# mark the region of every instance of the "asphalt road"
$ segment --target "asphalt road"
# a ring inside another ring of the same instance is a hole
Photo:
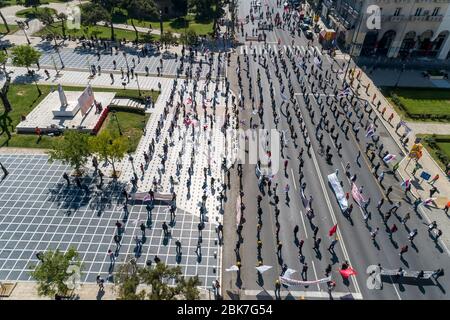
[[[264,54],[268,62],[270,80],[266,76],[266,69],[248,54],[250,78],[247,78],[247,69],[243,54],[239,56],[245,102],[245,109],[240,111],[240,119],[246,123],[242,126],[247,129],[252,112],[249,91],[249,82],[257,103],[260,98],[257,83],[257,70],[260,69],[264,115],[264,128],[285,131],[288,139],[280,165],[280,170],[273,179],[272,188],[278,182],[280,238],[282,245],[282,259],[277,258],[275,206],[265,187],[261,207],[263,212],[260,238],[262,242],[261,255],[263,264],[274,267],[259,276],[255,268],[258,262],[257,235],[258,214],[256,197],[260,194],[254,164],[243,165],[244,218],[241,247],[239,251],[242,267],[238,278],[235,272],[224,272],[223,283],[226,298],[237,298],[230,293],[236,293],[240,298],[263,299],[272,298],[276,280],[282,271],[283,263],[298,272],[292,277],[299,280],[303,264],[299,258],[293,230],[296,224],[299,228],[298,239],[304,239],[303,254],[308,265],[307,280],[324,279],[327,265],[332,264],[332,278],[337,284],[331,296],[335,299],[448,299],[447,291],[450,287],[443,276],[435,280],[400,280],[393,277],[383,277],[383,289],[368,289],[366,267],[380,263],[385,269],[426,270],[449,269],[448,251],[432,238],[427,231],[427,221],[421,210],[415,211],[410,203],[415,200],[410,194],[406,196],[400,185],[402,180],[389,172],[394,162],[386,166],[377,154],[373,163],[381,162],[378,172],[387,171],[381,186],[372,172],[372,165],[365,151],[366,137],[363,127],[356,136],[350,127],[347,140],[340,126],[345,115],[339,117],[338,124],[328,106],[324,104],[330,122],[329,126],[335,125],[339,136],[337,143],[342,143],[341,157],[329,134],[324,130],[323,146],[330,145],[333,156],[331,166],[322,154],[315,133],[321,115],[319,104],[311,93],[312,82],[319,87],[319,80],[312,78],[310,83],[305,80],[306,91],[315,114],[313,123],[306,106],[299,83],[283,46],[290,46],[293,39],[288,31],[275,28],[273,32],[267,32],[267,40],[269,44],[281,41],[280,51],[291,76],[290,81],[280,67],[286,94],[289,99],[288,82],[293,85],[297,103],[305,122],[312,146],[311,156],[307,156],[304,135],[296,116],[294,104],[290,103],[288,108],[297,137],[294,144],[285,115],[287,102],[281,98],[279,81],[275,75],[275,66],[268,54]],[[351,182],[345,175],[344,167],[348,161],[351,166],[350,172],[357,175],[356,186],[364,186],[363,196],[371,199],[366,211],[372,213],[366,224],[363,217],[363,210],[350,198],[349,202],[354,204],[351,220],[347,219],[340,209],[334,194],[328,183],[327,175],[337,170],[345,192],[351,192]],[[342,87],[342,79],[337,72],[345,61],[335,61],[321,54],[323,75],[327,69],[335,83],[320,81],[328,87],[319,91],[323,102],[329,94],[341,113],[345,113],[333,93],[333,86]],[[282,297],[307,299],[330,298],[325,284],[282,288]],[[316,216],[309,222],[305,214],[306,210],[300,198],[299,167],[298,153],[301,147],[305,148],[303,174],[307,185],[305,191],[306,197],[313,196],[312,207]],[[228,219],[224,258],[224,269],[236,263],[236,256],[230,247],[234,248],[237,238],[236,233],[231,232],[235,227],[235,219]],[[383,153],[387,150],[401,160],[404,156],[404,152],[391,137],[380,121],[376,121],[376,132],[384,146]],[[393,204],[402,203],[397,213],[398,217],[393,214],[385,225],[376,205],[382,197],[386,199],[381,211],[386,212]],[[338,242],[333,256],[327,249],[333,237],[328,236],[329,228],[338,223]],[[339,272],[341,265],[346,260],[358,273],[345,282]],[[269,92],[270,82],[274,85],[276,111],[281,117],[277,128],[272,113],[271,100]],[[250,2],[240,2],[239,19],[244,19],[250,8]],[[318,252],[314,250],[313,227],[319,226],[317,237],[322,239]],[[304,35],[294,38],[295,46],[307,47],[307,41]],[[359,101],[360,114],[364,114],[363,122],[373,123],[374,112],[370,119]],[[231,196],[226,211],[236,213],[236,199]],[[233,90],[238,93],[236,72],[229,72]],[[390,196],[391,205],[385,196],[383,188],[390,185],[394,188]],[[408,233],[417,227],[418,233],[412,244],[408,240]],[[395,223],[399,229],[391,238],[386,230]],[[409,244],[409,251],[400,259],[399,250],[405,244]],[[238,47],[229,70],[235,71],[237,55],[241,52]],[[289,202],[285,201],[284,187],[286,183],[290,185]],[[412,218],[404,225],[399,221],[408,211]],[[371,240],[370,231],[380,228],[376,241]],[[276,1],[268,1],[269,7],[281,12],[281,8],[276,8]],[[244,31],[251,35],[252,23],[244,25]],[[289,161],[286,175],[282,168],[285,158]],[[356,122],[356,107],[349,119]],[[361,152],[360,167],[356,163],[356,155]],[[314,61],[311,57],[306,67],[308,72]],[[253,123],[259,123],[259,115],[253,115]],[[234,179],[233,188],[240,187],[238,181]],[[251,45],[240,36],[243,45]],[[312,45],[321,48],[316,39]]]

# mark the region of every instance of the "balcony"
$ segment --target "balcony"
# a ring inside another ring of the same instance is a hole
[[[433,16],[427,15],[417,16],[411,15],[409,18],[410,21],[416,21],[414,22],[420,21],[437,22],[441,22],[443,18],[443,15],[439,15]]]
[[[441,22],[443,19],[443,15],[438,15],[436,16],[429,16],[428,19],[429,17],[428,21],[435,22]]]

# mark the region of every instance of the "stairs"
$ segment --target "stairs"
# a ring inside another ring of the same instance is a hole
[[[122,98],[115,98],[111,101],[111,105],[115,105],[116,106],[134,108],[145,109],[145,105],[139,102],[132,99]]]

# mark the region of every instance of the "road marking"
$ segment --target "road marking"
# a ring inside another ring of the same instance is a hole
[[[331,297],[327,291],[291,291],[287,289],[281,291],[280,294],[282,297],[291,296],[298,298],[302,297],[309,298],[324,298],[328,299]],[[336,298],[341,299],[348,299],[363,300],[361,293],[346,292],[332,292],[332,296],[335,300]],[[275,296],[274,290],[243,290],[244,295],[251,296],[257,296],[257,295],[261,296],[262,293],[266,293],[272,296]]]
[[[311,153],[316,172],[317,172],[320,184],[324,193],[325,199],[330,212],[333,223],[335,225],[337,224],[337,220],[332,206],[330,200],[328,196],[327,190],[323,181],[320,169],[317,162],[314,151]],[[351,266],[351,262],[347,251],[345,245],[343,238],[344,239],[341,233],[339,227],[337,231],[338,236],[341,240],[341,247],[345,258],[350,264]],[[353,281],[355,288],[358,293],[361,293],[360,289],[355,276],[353,274],[351,277]]]
[[[314,260],[311,261],[312,263],[314,274],[316,279],[318,279],[318,278],[314,262]],[[319,291],[320,289],[320,287],[318,283],[316,284]]]
[[[321,50],[316,46],[314,47],[316,50],[318,55],[321,56],[322,56]]]
[[[302,221],[305,233],[305,239],[308,239],[308,236],[306,226],[304,219],[302,210],[300,210],[300,214]]]
[[[389,276],[390,279],[394,289],[396,293],[398,298],[400,299],[398,300],[402,300],[402,299],[398,291],[392,278],[392,276]]]
[[[297,190],[295,179],[294,173],[292,168],[291,167],[292,178],[294,185],[295,190]]]

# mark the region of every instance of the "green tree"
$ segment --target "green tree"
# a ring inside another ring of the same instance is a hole
[[[121,5],[122,1],[123,0],[92,0],[92,3],[100,5],[103,8],[108,12],[109,16],[109,20],[111,31],[111,41],[115,41],[115,37],[113,19],[115,9],[119,7]]]
[[[37,9],[37,7],[41,4],[40,1],[41,0],[25,0],[24,2],[24,6],[27,7],[33,7],[36,11]]]
[[[188,6],[190,10],[191,11],[196,13],[196,18],[201,21],[210,20],[213,16],[214,10],[213,5],[220,1],[218,0],[188,0]]]
[[[171,267],[161,262],[156,264],[155,268],[144,268],[137,266],[134,260],[133,260],[121,266],[116,274],[116,287],[118,285],[119,299],[128,300],[142,299],[147,298],[151,300],[176,300],[177,298],[189,300],[198,300],[200,297],[198,287],[201,283],[197,276],[187,279],[185,279],[179,266]],[[138,285],[145,284],[149,289],[149,291],[143,290],[137,292]],[[176,285],[168,285],[173,281]]]
[[[71,290],[68,284],[76,271],[68,271],[69,266],[74,265],[78,267],[81,272],[82,265],[78,253],[74,248],[70,247],[67,252],[63,253],[57,249],[56,251],[50,250],[44,253],[40,258],[41,262],[35,266],[31,266],[32,271],[31,274],[32,278],[37,281],[38,288],[37,288],[39,296],[55,297],[55,295],[67,296]]]
[[[120,265],[118,269],[115,274],[115,284],[118,289],[118,294],[119,300],[144,300],[146,295],[145,289],[138,292],[136,291],[140,283],[139,267],[136,264],[134,260],[130,261],[130,262]]]
[[[198,36],[194,29],[188,29],[185,36],[184,42],[188,45],[193,45],[197,44],[198,40]]]
[[[86,3],[81,6],[81,21],[83,26],[95,26],[98,22],[103,21],[107,21],[111,20],[111,17],[108,11],[100,5],[96,3]],[[85,33],[87,33],[88,27],[84,28],[86,29]]]
[[[136,42],[140,41],[139,40],[139,34],[136,27],[134,23],[134,19],[141,20],[149,19],[154,18],[157,14],[156,4],[152,1],[146,0],[124,0],[122,7],[126,8],[128,17],[130,19],[132,27],[134,28],[136,36]]]
[[[172,6],[174,11],[178,13],[179,16],[186,16],[188,11],[188,0],[172,0]]]
[[[113,177],[116,177],[116,173],[115,164],[116,161],[120,161],[125,155],[128,150],[128,144],[126,138],[122,136],[118,136],[113,139],[110,143],[109,152],[109,158],[111,162],[113,169]]]
[[[110,161],[112,165],[113,169],[113,177],[116,177],[117,175],[115,167],[115,163],[120,160],[125,156],[128,149],[127,141],[125,137],[121,136],[113,135],[108,130],[102,130],[97,136],[93,137],[90,141],[90,148],[92,152],[97,154],[102,161]]]
[[[64,138],[56,140],[53,145],[53,149],[48,152],[49,156],[49,161],[54,162],[52,161],[61,160],[64,164],[68,164],[75,169],[77,175],[82,175],[81,167],[85,165],[87,161],[90,154],[89,141],[89,135],[87,134],[72,130],[66,130],[64,133]]]
[[[165,44],[166,47],[171,45],[176,42],[176,38],[171,31],[165,31],[161,38],[160,38],[162,43]]]
[[[12,48],[11,52],[12,58],[12,62],[14,66],[22,67],[26,67],[27,70],[30,74],[30,69],[29,69],[32,64],[37,64],[42,53],[32,47],[28,45],[19,45]],[[32,77],[40,96],[42,93],[38,85],[34,76]]]

